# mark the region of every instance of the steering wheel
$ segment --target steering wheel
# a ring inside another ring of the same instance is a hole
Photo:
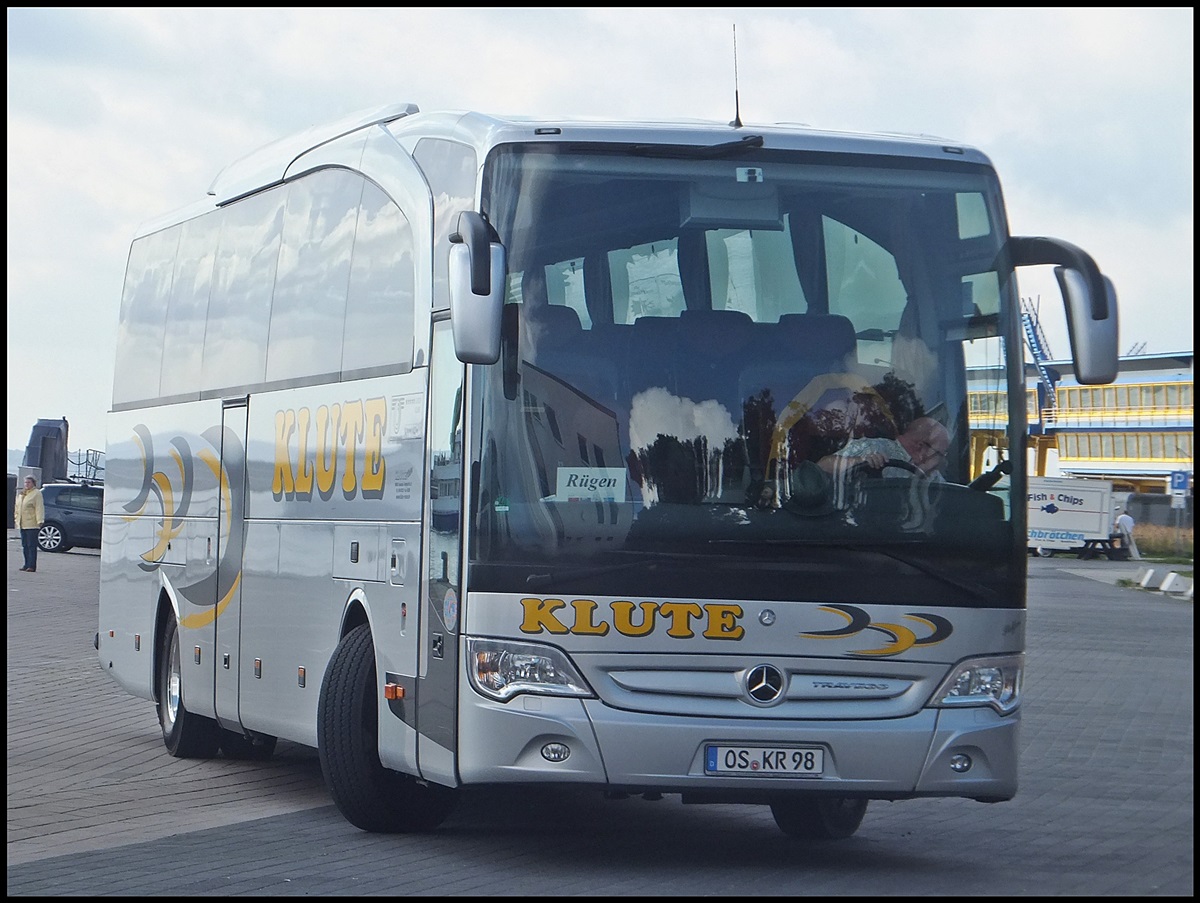
[[[848,475],[851,479],[860,476],[867,476],[875,478],[882,477],[883,470],[889,468],[896,468],[904,470],[915,476],[926,477],[927,474],[911,462],[893,458],[885,461],[881,467],[876,468],[865,462],[861,462],[854,465],[849,469]]]
[[[996,485],[1004,475],[1010,475],[1012,471],[1012,459],[1006,459],[991,470],[980,475],[968,484],[969,488],[979,491],[988,491]]]

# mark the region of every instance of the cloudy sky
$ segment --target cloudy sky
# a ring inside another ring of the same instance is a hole
[[[741,118],[745,123],[798,122],[829,129],[925,133],[979,146],[1001,172],[1013,233],[1060,237],[1088,249],[1119,289],[1122,354],[1144,344],[1145,353],[1193,350],[1193,8],[1041,9],[481,8],[351,9],[56,9],[8,7],[8,448],[23,448],[37,418],[68,418],[71,449],[104,448],[119,300],[129,239],[139,223],[199,199],[223,165],[271,140],[363,108],[409,101],[424,109],[474,109],[497,113],[627,118],[700,118],[728,122],[734,113],[734,25]],[[1040,267],[1020,281],[1021,295],[1042,300],[1041,315],[1054,356],[1068,357],[1065,326],[1053,279]]]

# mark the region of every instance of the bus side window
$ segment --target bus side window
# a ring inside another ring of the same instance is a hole
[[[273,189],[224,208],[204,342],[202,386],[205,391],[215,393],[261,383],[265,377],[267,343],[272,289],[276,274],[282,230],[284,189]],[[256,248],[256,253],[246,254],[245,248]]]
[[[401,209],[373,184],[367,182],[363,188],[355,236],[340,362],[343,378],[354,371],[385,366],[406,372],[412,368],[414,348],[415,292],[414,240],[410,223]]]
[[[344,170],[323,170],[290,183],[277,272],[272,297],[266,367],[266,381],[292,380],[339,372],[341,363],[343,328],[354,235],[363,183],[362,177]]]
[[[148,400],[158,396],[163,352],[164,324],[176,250],[181,227],[176,227],[141,238],[133,243],[129,256],[117,338],[113,400],[115,404]]]

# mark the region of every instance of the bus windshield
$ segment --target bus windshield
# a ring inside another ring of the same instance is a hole
[[[1017,506],[977,483],[989,447],[1017,447],[1025,416],[1024,392],[1013,393],[1011,374],[1021,372],[1011,281],[998,267],[1007,234],[996,175],[982,164],[873,157],[860,159],[756,148],[750,144],[736,153],[715,156],[642,146],[510,145],[495,150],[486,163],[482,209],[507,250],[508,280],[500,361],[473,370],[476,475],[472,486],[469,558],[474,588],[487,591],[707,598],[847,600],[887,596],[898,604],[1018,608],[1023,602],[1025,543]],[[967,367],[981,365],[995,374],[987,392],[967,391]]]

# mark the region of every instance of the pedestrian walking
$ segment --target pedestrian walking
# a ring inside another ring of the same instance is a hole
[[[26,572],[36,572],[38,546],[37,541],[38,533],[44,522],[45,514],[43,497],[34,476],[28,475],[24,479],[24,488],[17,493],[14,508],[14,522],[20,532],[25,565],[19,570]]]
[[[1141,556],[1136,544],[1133,533],[1135,521],[1126,508],[1115,520],[1115,531],[1120,535],[1123,546],[1129,550],[1130,556],[1133,560],[1140,560]]]

